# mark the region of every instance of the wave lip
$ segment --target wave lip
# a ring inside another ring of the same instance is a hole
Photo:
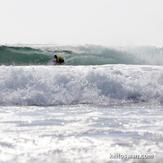
[[[78,67],[70,66],[24,66],[20,67],[14,66],[0,66],[0,105],[34,105],[43,106],[64,105],[83,104],[106,105],[117,105],[125,103],[151,103],[149,102],[159,103],[159,104],[163,102],[163,68],[158,66],[142,66],[120,65],[108,65],[104,66],[76,66]]]

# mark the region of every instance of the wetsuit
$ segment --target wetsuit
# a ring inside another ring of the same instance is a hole
[[[59,56],[57,56],[56,61],[57,64],[63,64],[64,62],[64,61],[63,57]]]

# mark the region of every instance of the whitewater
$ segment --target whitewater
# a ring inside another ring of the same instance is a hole
[[[0,124],[1,128],[0,133],[0,162],[5,163],[41,163],[45,162],[50,163],[72,163],[125,162],[162,162],[163,157],[163,112],[162,108],[163,104],[163,49],[154,47],[118,48],[110,48],[99,46],[79,46],[75,47],[71,46],[42,46],[0,46]],[[53,54],[62,55],[65,59],[65,65],[53,65]]]

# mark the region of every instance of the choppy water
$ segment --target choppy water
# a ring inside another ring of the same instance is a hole
[[[45,162],[50,163],[56,162],[57,163],[77,163],[81,162],[85,163],[96,162],[94,163],[105,162],[125,162],[129,163],[136,162],[162,162],[163,157],[163,131],[162,133],[163,125],[163,112],[162,107],[137,105],[109,107],[107,106],[103,107],[81,104],[83,105],[70,105],[46,107],[31,106],[15,107],[0,107],[0,124],[1,128],[0,133],[0,162],[5,163],[32,163],[30,162],[41,163]],[[130,156],[131,155],[147,156],[149,159],[130,159],[126,160],[115,157],[118,154]]]
[[[124,49],[120,48],[114,49],[96,46],[62,47],[18,47],[0,46],[0,124],[1,128],[0,133],[0,162],[5,163],[41,163],[45,162],[49,163],[58,162],[58,163],[89,162],[161,162],[163,151],[163,121],[162,123],[163,115],[162,111],[163,105],[163,52],[162,48],[148,47],[132,49]],[[125,155],[146,155],[153,158],[149,159],[127,159],[129,160],[111,158],[111,155],[117,156],[118,154]],[[62,55],[65,59],[65,65],[59,66],[52,65],[53,55],[56,54]]]

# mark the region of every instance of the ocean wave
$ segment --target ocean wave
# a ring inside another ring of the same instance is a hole
[[[0,65],[52,65],[53,63],[53,56],[54,54],[58,54],[64,57],[65,61],[65,65],[95,65],[114,64],[118,64],[151,65],[163,65],[163,48],[149,47],[126,48],[109,48],[101,46],[86,45],[84,46],[75,46],[77,47],[69,46],[54,46],[50,47],[46,46],[41,46],[37,47],[33,46],[29,47],[17,46],[0,46]]]
[[[44,64],[48,64],[48,63],[52,57],[46,54],[47,53],[39,49],[36,49],[28,47],[18,47],[4,46],[0,46],[0,65],[35,65],[39,64],[43,65]]]
[[[84,104],[107,105],[118,105],[124,103],[147,103],[151,102],[156,103],[163,103],[163,68],[158,66],[148,66],[114,65],[107,65],[103,66],[0,66],[0,105],[33,105],[44,106],[63,105]]]

